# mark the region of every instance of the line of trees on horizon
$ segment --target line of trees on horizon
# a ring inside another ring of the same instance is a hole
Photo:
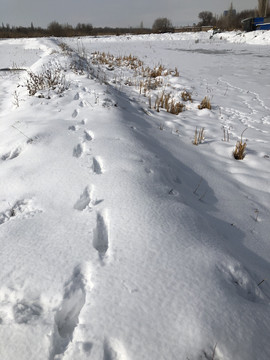
[[[112,35],[133,34],[143,34],[167,32],[172,32],[175,30],[170,20],[165,17],[155,19],[152,28],[145,28],[142,21],[139,27],[122,28],[102,27],[94,27],[89,23],[87,24],[79,23],[74,27],[69,24],[60,24],[56,21],[52,21],[46,28],[36,27],[32,24],[28,27],[18,27],[2,24],[0,28],[0,38],[36,37],[46,37],[50,36],[61,37],[84,36]],[[251,10],[244,10],[238,13],[234,10],[232,2],[228,11],[219,16],[215,15],[210,11],[203,11],[198,14],[199,21],[197,25],[194,24],[194,28],[200,29],[204,26],[212,26],[224,30],[242,29],[241,19],[242,20],[249,17],[266,16],[270,16],[270,0],[258,0],[258,8]]]
[[[130,33],[133,34],[147,34],[152,32],[152,29],[148,28],[144,28],[142,24],[138,27],[121,28],[103,27],[93,27],[91,23],[86,24],[82,23],[78,23],[75,27],[69,24],[61,24],[56,21],[52,21],[46,28],[36,27],[31,22],[31,26],[27,27],[21,26],[17,27],[2,23],[2,25],[0,28],[0,38],[32,37],[46,37],[50,36],[61,37],[84,36],[111,35],[118,35]]]

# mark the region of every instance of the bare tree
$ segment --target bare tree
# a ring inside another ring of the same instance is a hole
[[[214,25],[215,19],[213,16],[213,13],[209,11],[203,11],[198,14],[199,19],[201,19],[201,20],[198,25],[202,26],[213,25]]]
[[[155,20],[152,27],[153,31],[158,32],[162,32],[162,33],[166,32],[170,32],[173,31],[173,27],[171,21],[167,18],[159,18]]]

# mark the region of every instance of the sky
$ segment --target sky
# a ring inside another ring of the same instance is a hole
[[[183,25],[191,25],[199,21],[198,16],[199,12],[206,10],[218,15],[222,14],[224,10],[228,9],[232,0],[0,0],[0,23],[7,24],[11,26],[30,26],[32,22],[36,26],[40,26],[46,28],[50,22],[56,21],[62,24],[69,24],[74,26],[79,23],[89,23],[96,27],[134,27],[139,26],[142,22],[145,27],[151,27],[155,19],[161,17],[166,17],[171,20],[174,26]],[[253,9],[257,6],[258,0],[233,0],[233,6],[238,11],[249,9]]]

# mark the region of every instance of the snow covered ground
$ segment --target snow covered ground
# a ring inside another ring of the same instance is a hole
[[[0,247],[1,274],[0,289],[0,360],[81,360],[188,360],[204,359],[227,360],[268,360],[270,356],[270,288],[269,284],[270,262],[270,192],[270,104],[269,59],[270,31],[245,34],[233,32],[213,35],[206,33],[59,39],[52,38],[9,40],[0,40]],[[58,77],[59,84],[30,95],[26,85],[30,78],[30,70],[32,75],[46,72]],[[184,103],[184,111],[177,115],[153,108],[162,95],[171,101]],[[242,133],[247,145],[245,159],[235,160],[232,153]],[[200,145],[193,145],[195,129],[204,129],[204,139]],[[206,95],[209,99],[213,109],[198,110],[198,106]],[[184,90],[191,94],[192,102],[182,100]],[[161,77],[150,72],[162,65]]]

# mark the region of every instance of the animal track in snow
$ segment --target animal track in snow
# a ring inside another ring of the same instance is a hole
[[[239,264],[230,263],[225,265],[225,264],[218,267],[219,270],[223,275],[225,279],[229,284],[233,284],[236,289],[239,296],[241,296],[247,300],[254,302],[261,301],[265,299],[265,297],[263,293],[256,283],[251,277],[247,271]]]
[[[124,347],[119,340],[115,339],[106,339],[105,338],[103,347],[104,351],[103,356],[103,360],[128,360],[128,355],[127,357],[126,351]]]
[[[93,159],[93,163],[92,168],[94,173],[98,174],[102,174],[103,172],[100,160],[98,160],[98,159],[94,157]]]
[[[8,152],[2,155],[1,158],[3,161],[10,160],[14,159],[19,156],[22,151],[22,147],[20,146],[16,148],[15,149]]]
[[[73,274],[70,280],[66,283],[65,288],[63,300],[61,305],[55,316],[55,325],[52,340],[50,356],[50,360],[54,360],[56,355],[63,354],[66,350],[68,346],[72,341],[74,331],[79,322],[79,316],[82,309],[85,303],[86,295],[86,289],[85,291],[86,282],[85,278],[83,274],[80,266],[74,268]]]
[[[84,151],[84,147],[83,144],[78,144],[73,150],[73,156],[78,158],[81,157]]]
[[[98,252],[100,260],[103,260],[109,247],[109,243],[108,226],[106,219],[104,219],[104,217],[101,213],[97,213],[96,224],[96,228],[94,229],[93,240],[93,246]]]
[[[72,117],[75,118],[78,116],[79,112],[79,110],[77,109],[75,109],[72,114]]]
[[[41,212],[41,210],[35,209],[33,205],[33,201],[31,200],[23,199],[25,200],[20,200],[18,201],[12,206],[3,212],[0,213],[0,225],[12,219],[22,215],[22,214],[27,217],[30,217],[37,213]]]

